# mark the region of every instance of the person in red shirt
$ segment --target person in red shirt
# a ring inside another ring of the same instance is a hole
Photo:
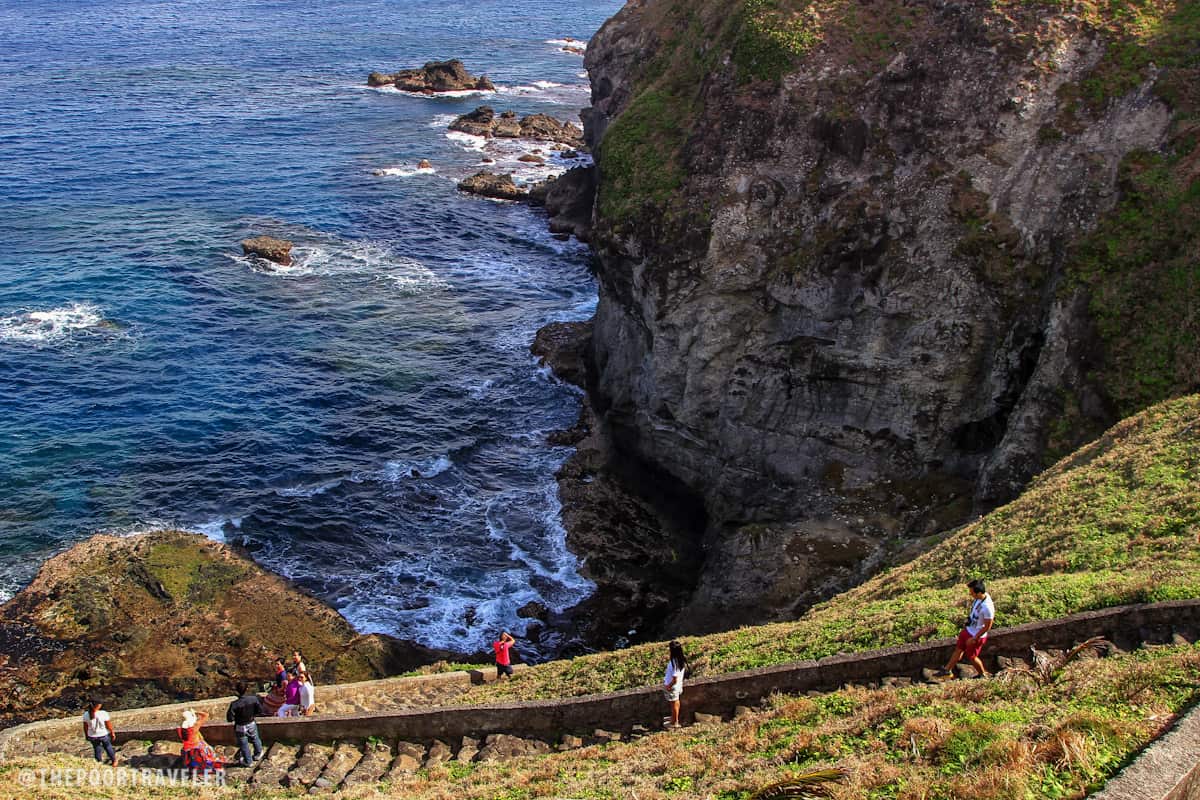
[[[497,679],[503,676],[511,677],[513,674],[513,669],[511,665],[510,649],[516,640],[507,632],[503,632],[499,640],[495,641],[493,645],[497,670]]]

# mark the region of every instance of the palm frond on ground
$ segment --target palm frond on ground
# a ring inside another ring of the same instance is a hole
[[[829,796],[829,790],[825,784],[842,781],[847,775],[843,769],[833,768],[812,771],[793,776],[761,788],[751,795],[751,800],[810,800],[814,798],[824,798]]]

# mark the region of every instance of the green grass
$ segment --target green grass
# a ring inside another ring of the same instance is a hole
[[[960,625],[967,598],[963,583],[974,576],[986,578],[998,609],[998,625],[1005,626],[1124,604],[1200,597],[1200,394],[1160,404],[1120,424],[1039,477],[1018,500],[953,533],[916,560],[884,572],[859,587],[818,606],[794,622],[752,627],[682,640],[699,674],[709,675],[844,652],[853,652],[953,635]],[[656,644],[537,666],[501,686],[474,687],[466,698],[480,703],[506,697],[543,698],[612,691],[652,684],[659,674],[665,648]]]
[[[248,575],[248,569],[245,564],[215,555],[205,548],[197,548],[193,542],[169,541],[155,545],[145,557],[146,568],[162,585],[166,592],[177,602],[186,602],[208,606],[221,597],[228,588]]]

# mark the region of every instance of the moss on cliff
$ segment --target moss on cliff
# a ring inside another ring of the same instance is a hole
[[[1106,390],[1123,416],[1156,402],[1200,387],[1200,2],[1146,2],[1114,2],[1106,15],[1094,11],[1086,20],[1112,35],[1104,56],[1080,86],[1078,97],[1094,114],[1115,98],[1153,78],[1155,93],[1172,107],[1174,116],[1166,147],[1160,152],[1136,152],[1124,159],[1119,180],[1120,200],[1092,233],[1077,243],[1067,263],[1068,287],[1082,286],[1091,292],[1090,309],[1104,346],[1105,360],[1093,378]]]

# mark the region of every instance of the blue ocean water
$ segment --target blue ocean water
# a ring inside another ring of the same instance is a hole
[[[43,558],[95,532],[182,526],[245,545],[260,561],[300,582],[341,610],[358,627],[463,650],[478,650],[498,626],[524,630],[515,610],[530,600],[565,609],[591,590],[564,544],[553,474],[568,451],[545,445],[544,434],[575,421],[579,397],[538,368],[527,349],[535,330],[550,320],[587,317],[596,298],[583,246],[551,238],[535,210],[458,195],[453,184],[489,157],[514,167],[517,152],[446,134],[448,120],[481,104],[573,120],[588,98],[581,60],[553,40],[588,37],[620,6],[619,0],[460,0],[453,4],[399,0],[53,0],[0,1],[0,600],[30,579]],[[457,56],[499,84],[496,96],[429,99],[365,87],[365,75]],[[239,240],[256,232],[284,236],[297,244],[294,267],[270,270],[240,256]],[[521,165],[530,180],[549,170]]]

